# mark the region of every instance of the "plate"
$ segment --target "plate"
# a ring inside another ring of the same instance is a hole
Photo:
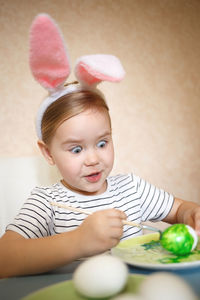
[[[21,299],[22,300],[67,300],[65,299],[74,300],[84,300],[89,299],[80,295],[75,289],[74,285],[72,280],[68,281],[66,281],[56,284],[50,286],[46,288],[41,289]],[[145,277],[144,275],[134,274],[135,275],[130,275],[128,276],[128,280],[126,285],[122,292],[118,294],[118,295],[122,293],[131,293],[136,294],[138,290],[138,288],[140,284]],[[108,297],[110,298],[104,298],[104,300],[110,299],[113,297]],[[92,298],[90,298],[90,300],[92,300]],[[102,297],[101,300],[103,300]]]
[[[159,233],[153,233],[151,234],[143,235],[120,242],[117,246],[111,250],[112,255],[118,256],[120,258],[125,262],[136,267],[148,269],[167,269],[171,270],[176,269],[191,268],[195,267],[200,266],[200,239],[198,242],[196,249],[190,253],[186,255],[182,256],[178,256],[171,253],[166,250],[160,245],[159,238]]]

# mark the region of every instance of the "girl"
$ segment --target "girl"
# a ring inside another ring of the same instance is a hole
[[[59,80],[55,81],[51,78],[42,85],[52,84],[53,89],[56,81],[56,92],[44,101],[39,110],[37,119],[38,145],[43,155],[50,165],[55,164],[59,170],[62,177],[61,181],[49,187],[36,187],[32,192],[13,222],[8,225],[6,232],[0,241],[0,276],[5,277],[45,272],[52,269],[65,265],[77,259],[90,256],[104,252],[117,245],[120,240],[142,234],[140,229],[122,224],[125,219],[139,223],[148,220],[156,221],[161,220],[171,223],[187,223],[196,229],[197,233],[200,233],[200,209],[199,205],[176,198],[164,191],[157,188],[132,174],[109,176],[113,166],[114,154],[111,123],[108,106],[102,94],[95,87],[73,84],[61,89]],[[77,64],[77,72],[80,82],[84,80],[95,82],[103,75],[98,72],[94,72],[93,64],[88,63],[88,57]],[[52,202],[90,211],[91,215],[87,217],[82,213],[73,212],[60,207],[53,206]],[[46,74],[41,80],[41,72],[38,72],[40,82],[46,80]],[[91,65],[86,74],[86,67],[82,70],[86,63]],[[104,74],[103,78],[115,78],[110,75]],[[49,17],[45,15],[42,20],[51,21]],[[90,74],[95,73],[95,77]]]

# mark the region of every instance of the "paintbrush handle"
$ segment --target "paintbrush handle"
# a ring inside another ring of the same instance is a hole
[[[61,204],[54,202],[49,203],[53,206],[54,206],[66,209],[70,211],[76,212],[88,215],[92,214],[92,213],[86,210],[85,210],[78,208],[73,207],[63,204]]]
[[[134,227],[143,228],[143,225],[138,223],[133,222],[125,220],[122,220],[123,224],[126,225],[133,226]]]
[[[63,204],[61,204],[54,202],[49,203],[53,206],[54,206],[66,209],[70,211],[76,212],[88,215],[91,215],[92,213],[92,212],[78,208],[73,207]],[[140,228],[144,228],[152,231],[160,231],[156,228],[152,227],[149,226],[136,223],[125,220],[122,220],[123,224],[126,225],[132,226]]]

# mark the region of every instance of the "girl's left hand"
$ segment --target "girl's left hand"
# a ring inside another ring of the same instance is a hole
[[[189,207],[183,211],[183,215],[182,217],[183,221],[182,223],[189,225],[194,228],[198,235],[200,236],[200,206],[198,205],[191,205],[193,206]]]
[[[166,218],[163,221],[167,222],[171,224],[179,223],[183,223],[188,225],[194,228],[198,235],[200,236],[200,205],[197,205],[199,204],[193,202],[187,201],[180,199],[176,198],[175,197],[173,206],[170,212]]]

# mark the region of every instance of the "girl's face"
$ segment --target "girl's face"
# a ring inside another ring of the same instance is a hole
[[[107,186],[106,179],[113,167],[114,153],[111,130],[109,117],[107,111],[87,110],[63,122],[57,129],[49,147],[46,151],[48,151],[48,159],[51,164],[56,164],[63,178],[63,183],[70,189],[79,193],[89,195],[101,194],[105,191]]]

